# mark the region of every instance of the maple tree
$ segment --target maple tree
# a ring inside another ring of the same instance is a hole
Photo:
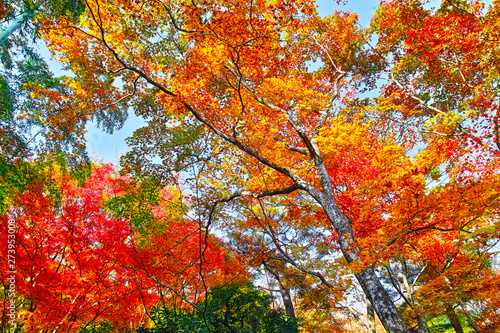
[[[414,173],[421,173],[428,181],[417,187],[413,186],[411,197],[404,198],[392,214],[411,226],[401,230],[408,236],[411,232],[410,255],[427,268],[423,277],[427,282],[420,291],[424,294],[424,306],[435,311],[455,308],[466,315],[468,324],[476,331],[480,330],[471,318],[466,302],[483,298],[473,288],[486,283],[491,288],[498,278],[498,270],[490,265],[494,262],[495,251],[489,251],[498,238],[497,220],[498,208],[498,120],[496,112],[498,105],[495,88],[498,72],[497,62],[498,42],[492,29],[499,5],[494,1],[485,13],[484,4],[477,2],[443,1],[438,11],[426,8],[424,3],[409,3],[393,1],[383,3],[374,19],[373,26],[381,38],[376,48],[385,66],[392,68],[377,104],[383,106],[384,115],[402,124],[410,138],[421,145],[426,145],[416,156]],[[448,314],[456,331],[462,330],[453,318],[454,313],[450,310]],[[488,302],[497,302],[496,295],[488,295]],[[478,325],[488,329],[488,324],[484,322]],[[392,108],[397,108],[398,114],[394,114]],[[494,319],[489,325],[496,326]]]
[[[339,234],[339,244],[349,263],[358,259],[357,249],[351,245],[354,236],[349,219],[335,203],[334,188],[318,143],[321,129],[331,121],[330,111],[339,94],[341,79],[347,74],[335,64],[347,70],[354,65],[354,56],[365,36],[355,25],[355,16],[339,13],[328,19],[319,19],[311,2],[245,4],[237,1],[224,3],[178,4],[175,9],[146,3],[148,11],[139,11],[140,4],[88,2],[88,20],[82,20],[76,28],[60,28],[55,21],[53,26],[47,25],[46,37],[54,50],[60,53],[77,74],[80,68],[105,63],[111,72],[128,72],[123,78],[124,88],[135,91],[147,82],[162,94],[154,97],[164,110],[180,110],[176,113],[189,114],[218,136],[242,160],[251,180],[246,188],[257,195],[288,193],[301,189],[309,193],[323,208]],[[405,330],[402,318],[372,268],[368,267],[355,275],[373,304],[386,329],[396,332]],[[141,43],[152,30],[147,25],[157,10],[172,18],[164,22],[155,21],[156,29],[169,31],[173,36],[159,42]],[[315,73],[307,70],[307,63],[312,57],[311,50],[317,50],[315,57],[324,61],[325,65]],[[92,79],[94,86],[101,83],[97,72],[86,70],[81,88],[84,92]],[[165,64],[152,51],[163,43],[170,48],[162,48],[162,57],[170,56]],[[338,49],[324,52],[321,43],[338,44]],[[93,51],[91,55],[78,51],[82,45],[92,45]],[[122,6],[131,13],[124,18],[114,13]],[[267,183],[262,183],[260,164],[269,175]],[[79,35],[73,39],[79,45],[69,42],[66,33]],[[234,11],[233,20],[225,18],[229,13]],[[263,136],[263,131],[270,131],[269,135]],[[280,34],[285,34],[285,38],[280,40]]]
[[[19,297],[18,315],[25,328],[34,330],[48,328],[77,330],[79,326],[98,317],[101,312],[123,311],[124,308],[113,308],[113,304],[122,299],[130,302],[130,306],[137,305],[137,299],[132,303],[131,298],[138,289],[138,284],[133,283],[133,278],[127,282],[122,268],[111,259],[105,259],[98,254],[99,250],[123,252],[124,241],[128,234],[125,220],[120,222],[107,219],[99,206],[106,183],[98,184],[99,177],[103,177],[105,172],[92,178],[94,189],[91,185],[83,191],[83,195],[77,195],[78,188],[71,184],[71,180],[67,177],[51,180],[47,188],[42,178],[30,183],[27,188],[15,197],[11,207],[16,207],[2,216],[2,220],[13,219],[18,226],[16,259],[17,265],[16,286]],[[2,236],[2,252],[6,247],[6,238]],[[6,286],[6,276],[2,276],[2,284]],[[59,200],[60,210],[58,210],[56,200]],[[55,196],[59,189],[60,197]],[[6,223],[1,226],[6,228]]]
[[[229,220],[229,236],[233,247],[244,258],[252,258],[250,264],[253,276],[259,276],[259,280],[265,281],[263,289],[279,295],[278,300],[290,318],[300,318],[302,332],[349,332],[347,324],[355,325],[360,330],[368,330],[365,318],[355,310],[356,305],[351,304],[353,298],[358,300],[360,295],[355,289],[344,259],[338,257],[338,247],[332,246],[331,237],[333,230],[325,221],[324,213],[314,213],[317,208],[311,200],[287,197],[286,199],[275,198],[268,200],[241,200],[237,203],[241,208],[240,217]]]
[[[176,183],[179,173],[186,175],[184,186],[190,187],[194,229],[205,230],[206,235],[215,228],[228,227],[242,204],[251,207],[273,196],[296,203],[299,211],[290,210],[290,215],[300,216],[303,224],[284,219],[286,224],[303,233],[310,222],[325,235],[320,246],[345,258],[335,266],[352,272],[387,332],[425,331],[424,316],[446,313],[455,322],[452,310],[463,311],[472,327],[496,323],[494,306],[483,307],[483,324],[470,316],[468,303],[497,304],[498,277],[494,246],[498,239],[499,158],[500,150],[498,108],[498,1],[487,8],[479,1],[446,0],[433,9],[424,1],[382,1],[368,29],[358,27],[355,14],[339,11],[323,19],[318,15],[313,1],[128,1],[89,0],[77,21],[41,11],[37,16],[43,35],[54,55],[71,69],[74,76],[63,79],[71,91],[50,90],[42,85],[33,85],[31,96],[48,110],[58,109],[39,118],[37,109],[27,109],[24,115],[56,130],[47,135],[56,141],[68,133],[77,133],[87,121],[106,110],[103,120],[122,119],[127,104],[149,122],[128,141],[133,148],[121,162],[130,172],[147,173],[165,182]],[[390,284],[383,285],[379,271],[400,259],[417,267],[411,289],[388,271]],[[390,288],[405,299],[406,307],[399,310],[390,295]],[[240,227],[255,228],[257,218],[245,218]],[[274,241],[270,248],[248,249],[251,253],[266,252],[279,245]],[[287,272],[275,262],[268,267],[276,272]],[[265,217],[266,224],[281,223]],[[304,244],[290,244],[295,251]],[[362,95],[368,89],[378,95]],[[267,215],[264,208],[255,217]],[[335,265],[326,259],[322,265]],[[375,35],[376,45],[369,45]]]
[[[221,285],[227,282],[227,273],[238,267],[238,261],[230,257],[213,238],[207,238],[200,243],[196,224],[182,220],[174,191],[162,190],[156,196],[156,200],[143,200],[152,215],[150,220],[136,217],[134,226],[130,218],[115,216],[117,203],[123,195],[136,196],[133,192],[147,193],[125,177],[113,177],[113,167],[109,165],[94,167],[91,174],[82,186],[66,171],[52,165],[53,169],[44,169],[43,178],[35,178],[26,188],[14,197],[9,211],[2,215],[2,229],[1,248],[4,255],[7,248],[7,219],[13,220],[17,226],[16,258],[17,266],[16,283],[18,324],[25,330],[53,330],[78,331],[103,320],[110,322],[115,329],[126,328],[132,329],[148,323],[149,310],[158,303],[168,305],[172,303],[198,302],[210,286]],[[8,292],[7,270],[3,269],[1,279],[4,292]],[[121,215],[136,210],[122,206]],[[2,314],[2,327],[6,327],[6,317]],[[204,259],[204,266],[196,263]],[[205,249],[200,258],[200,249]],[[139,220],[145,222],[139,226]],[[8,300],[2,297],[2,303]]]

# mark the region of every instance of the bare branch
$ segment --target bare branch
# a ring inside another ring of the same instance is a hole
[[[414,94],[409,91],[396,79],[394,74],[393,72],[389,72],[390,80],[394,83],[404,92],[411,98],[418,102],[423,106],[440,114],[447,114],[447,113],[437,108],[432,106],[428,103]]]
[[[167,12],[171,22],[176,30],[186,33],[190,34],[196,32],[196,30],[187,30],[183,28],[177,23],[171,10],[164,2],[160,0],[155,0],[158,1],[162,5]]]

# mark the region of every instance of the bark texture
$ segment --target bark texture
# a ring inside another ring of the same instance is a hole
[[[432,332],[425,320],[421,317],[418,317],[418,333],[425,333],[429,332],[432,333]]]
[[[295,318],[294,306],[291,297],[290,292],[288,288],[282,287],[281,282],[280,285],[280,292],[284,304],[285,310],[286,315],[290,318]]]
[[[449,318],[450,322],[456,333],[464,333],[464,332],[463,328],[455,311],[453,307],[452,306],[448,306],[446,312],[447,317]]]
[[[369,333],[376,333],[375,316],[374,308],[369,299],[366,300],[367,310],[367,315],[368,329]]]

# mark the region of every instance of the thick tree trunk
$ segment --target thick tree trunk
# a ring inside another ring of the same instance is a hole
[[[374,270],[373,267],[369,267],[359,273],[356,273],[355,276],[373,307],[379,319],[388,333],[408,333],[413,331],[409,327],[404,324],[401,314],[398,311],[393,301],[381,283]],[[329,219],[338,233],[340,247],[344,256],[349,263],[358,260],[358,255],[359,249],[353,246],[354,234],[351,228],[351,222],[349,218],[340,211],[334,200],[332,190],[331,197],[323,192],[320,200],[318,200],[324,209]]]
[[[432,332],[425,320],[421,317],[418,317],[417,322],[418,320],[418,333],[432,333]]]
[[[291,298],[290,292],[288,288],[282,287],[282,285],[280,282],[280,294],[281,294],[285,309],[285,314],[290,318],[296,319],[295,318],[294,306]]]
[[[5,30],[0,33],[0,45],[3,44],[6,39],[14,32],[21,27],[21,26],[25,19],[31,19],[34,15],[34,13],[31,13],[25,12],[15,19],[14,22],[9,25]]]
[[[452,306],[448,306],[446,311],[446,315],[447,315],[450,321],[450,322],[456,333],[464,333],[463,328],[455,311]]]
[[[392,300],[376,275],[373,268],[370,267],[359,273],[355,274],[356,277],[367,297],[372,304],[374,309],[387,332],[392,333],[403,333],[411,332],[411,329],[404,324],[401,316]]]

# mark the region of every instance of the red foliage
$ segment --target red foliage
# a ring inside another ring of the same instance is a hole
[[[27,330],[39,331],[47,329],[55,329],[73,332],[88,324],[105,319],[111,321],[115,327],[135,327],[146,322],[147,312],[159,299],[158,288],[160,283],[170,291],[188,287],[199,290],[182,295],[192,299],[203,295],[199,264],[200,250],[206,249],[204,233],[201,241],[194,223],[181,219],[165,224],[164,233],[152,235],[149,242],[138,246],[138,237],[126,220],[114,218],[103,208],[106,198],[123,192],[122,186],[128,179],[112,177],[113,171],[112,165],[105,165],[94,169],[91,176],[81,188],[69,176],[52,174],[52,180],[57,183],[58,195],[49,194],[43,181],[36,182],[15,199],[14,205],[7,216],[2,216],[0,246],[2,257],[7,257],[7,219],[14,221],[17,227],[16,240],[16,282],[18,322]],[[238,267],[233,263],[229,266],[227,254],[213,238],[209,238],[201,271],[206,275],[205,282],[208,286],[221,282],[222,278]],[[5,287],[8,283],[7,262],[3,262],[0,278]]]

